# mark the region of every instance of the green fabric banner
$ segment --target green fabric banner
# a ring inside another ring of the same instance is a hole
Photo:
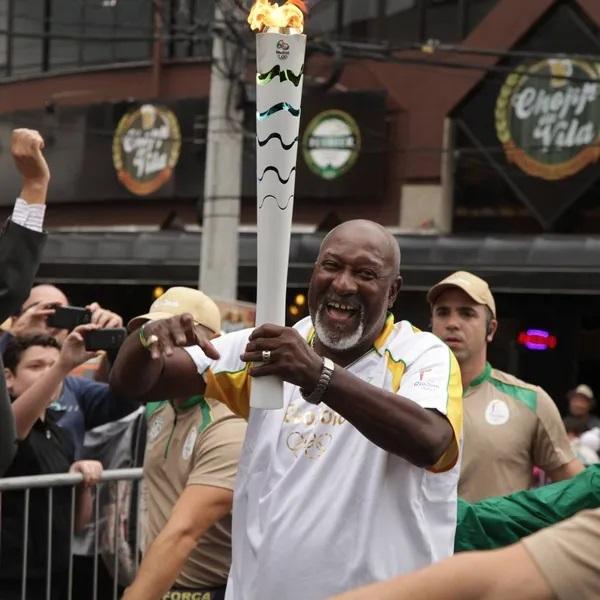
[[[507,546],[543,528],[547,527],[570,517],[582,510],[600,507],[600,465],[591,465],[574,478],[534,489],[517,492],[508,496],[488,498],[473,504],[458,499],[458,517],[454,551],[485,550]]]

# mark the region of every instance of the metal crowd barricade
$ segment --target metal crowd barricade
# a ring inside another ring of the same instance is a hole
[[[28,552],[30,493],[31,489],[47,489],[48,497],[48,527],[46,579],[45,583],[46,591],[45,600],[51,600],[52,580],[52,554],[53,492],[54,488],[67,486],[71,488],[71,502],[67,599],[71,600],[73,591],[73,545],[75,522],[75,500],[76,486],[83,481],[82,474],[76,474],[58,474],[18,477],[0,479],[0,504],[3,492],[16,491],[24,491],[23,556],[21,583],[21,600],[27,600],[27,566]],[[110,482],[132,481],[136,491],[137,503],[135,537],[135,567],[139,566],[140,546],[139,518],[140,498],[140,485],[135,484],[143,478],[143,470],[139,468],[104,470],[100,482],[96,487],[93,504],[94,552],[94,566],[93,597],[89,600],[98,600],[99,525],[100,521],[100,492],[102,487]],[[119,488],[117,484],[113,529],[113,548],[114,552],[113,577],[113,600],[118,599],[119,561],[119,498]]]

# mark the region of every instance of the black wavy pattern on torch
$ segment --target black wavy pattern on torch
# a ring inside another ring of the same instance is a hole
[[[257,142],[260,147],[263,147],[271,141],[271,139],[278,139],[281,145],[284,150],[288,150],[292,148],[298,141],[300,137],[296,137],[289,145],[285,143],[279,133],[271,133],[266,139],[262,140],[257,138]]]
[[[262,209],[264,204],[267,199],[273,199],[280,210],[284,211],[288,208],[290,203],[293,199],[294,198],[294,194],[292,194],[284,205],[279,204],[279,202],[278,198],[273,195],[264,195],[258,209]]]
[[[288,183],[292,175],[296,170],[296,166],[292,167],[287,179],[282,179],[282,178],[278,170],[275,166],[267,166],[264,170],[262,174],[258,179],[259,182],[262,182],[267,172],[271,171],[275,173],[279,179],[280,183],[284,184]]]
[[[297,76],[291,69],[281,69],[279,65],[274,65],[267,73],[257,73],[257,81],[259,85],[267,85],[275,78],[279,77],[280,82],[289,81],[296,87],[298,87],[300,83],[304,68],[303,64]]]

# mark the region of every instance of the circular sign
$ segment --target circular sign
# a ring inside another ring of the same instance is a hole
[[[113,141],[113,162],[119,181],[132,193],[138,195],[147,195],[157,190],[170,179],[179,157],[181,145],[181,134],[177,119],[173,112],[163,107],[145,104],[123,116],[118,124]]]
[[[547,180],[557,180],[572,176],[600,158],[600,71],[594,64],[568,59],[547,59],[528,66],[521,66],[506,79],[496,103],[495,116],[497,136],[503,145],[508,161],[516,164],[529,175]]]
[[[493,399],[488,405],[485,412],[485,418],[488,424],[496,426],[506,424],[510,417],[510,411],[506,402],[499,399]]]
[[[334,179],[346,173],[355,163],[361,148],[361,136],[359,127],[351,115],[341,110],[328,110],[321,113],[311,120],[306,129],[303,138],[303,154],[308,167],[315,173],[321,177],[328,180]]]

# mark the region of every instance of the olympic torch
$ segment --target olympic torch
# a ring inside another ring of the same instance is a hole
[[[298,0],[290,0],[281,6],[265,0],[257,0],[250,12],[248,21],[253,31],[257,31],[256,125],[257,137],[257,289],[256,326],[266,323],[285,325],[286,288],[294,194],[306,37],[302,33],[304,4]],[[265,409],[280,409],[283,405],[283,381],[276,376],[256,378],[252,382],[250,406]]]

